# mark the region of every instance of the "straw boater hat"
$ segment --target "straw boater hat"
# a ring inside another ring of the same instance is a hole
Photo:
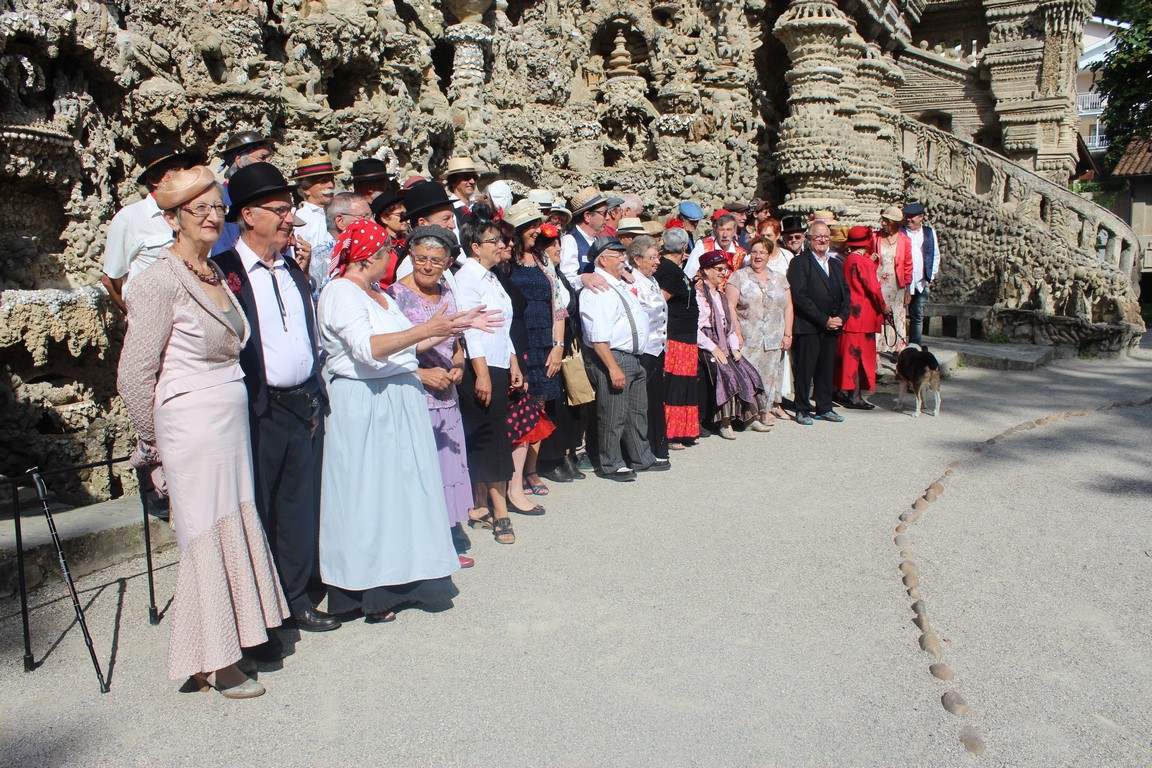
[[[904,212],[897,206],[891,206],[884,209],[881,214],[882,218],[895,223],[901,223],[904,219]]]
[[[572,198],[571,203],[571,215],[575,217],[586,211],[604,204],[608,201],[599,191],[592,187],[588,187],[578,191]]]
[[[504,211],[504,220],[513,226],[518,228],[534,222],[538,222],[542,220],[543,216],[537,204],[528,199],[524,199],[514,204]]]
[[[624,235],[640,235],[647,234],[645,227],[639,219],[634,217],[624,217],[619,222],[616,231],[617,236]]]
[[[446,181],[453,176],[463,174],[478,175],[478,171],[473,160],[469,157],[453,157],[448,160],[446,170],[443,177]]]
[[[175,161],[180,161],[192,166],[201,160],[200,154],[193,150],[183,150],[171,142],[160,142],[141,150],[138,160],[143,169],[137,180],[139,184],[144,184],[149,171],[163,163]]]
[[[305,178],[321,176],[335,176],[336,172],[330,158],[326,156],[313,156],[298,160],[295,171],[291,177],[291,180],[296,181]]]
[[[827,224],[832,225],[837,223],[834,212],[830,210],[818,210],[813,212],[810,218],[811,222],[822,221]]]
[[[649,221],[643,223],[644,233],[651,236],[657,237],[661,236],[664,231],[664,225],[657,221]]]
[[[215,175],[206,167],[198,165],[188,169],[176,171],[165,182],[158,186],[154,193],[155,202],[161,210],[169,210],[177,208],[196,198],[216,183]]]

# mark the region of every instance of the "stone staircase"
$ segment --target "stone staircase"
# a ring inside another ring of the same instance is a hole
[[[934,302],[990,306],[989,333],[1004,333],[1014,341],[1055,346],[1058,356],[1088,351],[1101,355],[1123,354],[1135,347],[1144,330],[1138,303],[1140,241],[1131,228],[1111,212],[992,151],[902,115],[897,120],[897,146],[905,170],[908,198],[924,199],[941,242],[944,265],[933,291]]]

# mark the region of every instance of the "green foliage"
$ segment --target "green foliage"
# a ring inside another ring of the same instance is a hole
[[[1001,331],[988,335],[984,340],[986,343],[997,344],[1005,344],[1010,343],[1011,340],[1004,332]]]
[[[1099,77],[1094,87],[1105,96],[1108,101],[1100,120],[1106,125],[1110,144],[1106,162],[1110,167],[1117,162],[1132,138],[1152,138],[1152,0],[1118,0],[1100,5],[1118,12],[1114,15],[1131,24],[1129,29],[1117,31],[1115,49],[1101,62],[1093,66]]]
[[[1128,188],[1127,181],[1122,179],[1111,179],[1104,181],[1082,181],[1075,182],[1073,189],[1076,193],[1087,197],[1100,206],[1110,208]]]

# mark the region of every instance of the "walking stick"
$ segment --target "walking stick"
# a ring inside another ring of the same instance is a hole
[[[27,471],[35,485],[38,498],[42,506],[51,537],[57,551],[63,576],[71,597],[77,620],[80,626],[94,668],[98,678],[101,693],[107,693],[109,688],[102,672],[86,622],[84,614],[73,579],[68,568],[61,541],[50,510],[47,498],[47,490],[37,466]]]
[[[18,579],[24,649],[23,666],[26,673],[34,670],[36,665],[31,646],[30,621],[28,603],[28,598],[24,560],[21,515],[18,490],[16,483],[10,486],[12,493],[12,509],[14,517],[14,528],[17,559]]]
[[[148,593],[149,597],[148,612],[149,624],[154,626],[159,623],[155,594],[152,553],[151,548],[150,526],[147,495],[142,483],[139,483],[139,494],[142,506],[143,522],[143,531],[147,571]]]

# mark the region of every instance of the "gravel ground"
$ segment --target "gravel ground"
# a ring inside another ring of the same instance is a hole
[[[303,637],[281,667],[261,670],[267,696],[230,702],[215,694],[182,694],[165,676],[166,626],[148,626],[142,559],[80,580],[99,659],[111,673],[111,693],[101,696],[62,587],[47,588],[33,595],[33,641],[40,669],[24,675],[16,601],[0,602],[0,764],[16,766],[345,765],[657,766],[674,765],[966,765],[976,761],[958,738],[970,726],[986,746],[981,762],[1018,765],[1150,763],[1148,571],[1152,567],[1146,449],[1151,407],[1122,408],[1057,422],[988,445],[983,442],[1027,418],[1152,396],[1152,354],[1143,357],[1123,362],[1064,361],[1030,373],[963,369],[945,384],[942,416],[916,419],[889,411],[890,395],[877,395],[881,410],[848,414],[845,424],[779,425],[769,435],[743,434],[733,443],[714,438],[672,457],[676,468],[623,486],[595,479],[553,487],[544,518],[517,518],[514,547],[473,533],[474,569],[459,573],[456,607],[438,615],[405,610],[391,625],[346,624],[340,631]],[[943,493],[907,531],[907,553],[919,566],[921,595],[956,679],[949,684],[931,676],[900,576],[901,549],[892,542],[899,515],[954,461],[960,462]],[[175,586],[175,554],[164,554],[156,580],[162,606]],[[950,689],[964,696],[973,714],[958,719],[940,704]]]

